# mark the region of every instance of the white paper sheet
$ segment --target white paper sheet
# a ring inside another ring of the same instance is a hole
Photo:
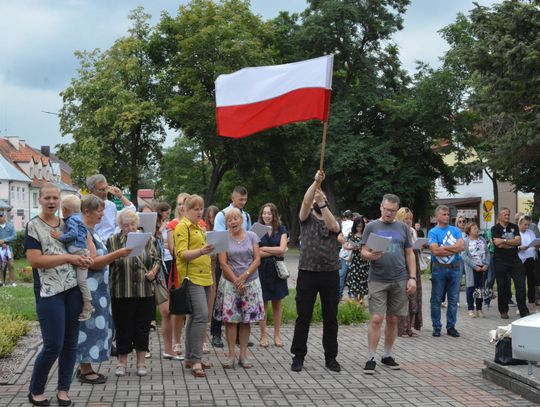
[[[228,250],[229,236],[228,231],[211,231],[206,233],[206,237],[207,243],[213,245],[214,247],[213,251],[209,254],[212,255],[218,253],[224,252]]]
[[[390,237],[381,236],[374,233],[370,233],[366,245],[374,252],[386,252],[387,250],[390,245],[392,238]]]
[[[271,226],[264,225],[257,222],[255,223],[254,223],[250,229],[250,231],[254,232],[259,238],[260,239],[266,234],[270,235],[272,228]]]
[[[133,250],[128,257],[132,257],[137,256],[142,252],[148,241],[152,235],[152,233],[129,232],[127,237],[126,248],[132,248]]]
[[[157,216],[157,212],[140,212],[139,214],[138,212],[139,218],[139,227],[142,227],[144,233],[154,233],[156,228]]]
[[[535,247],[539,245],[540,245],[540,238],[535,238],[533,241],[532,240],[528,246],[529,247]]]
[[[425,244],[427,244],[428,240],[427,238],[419,238],[414,242],[413,247],[413,249],[419,250],[422,249]]]

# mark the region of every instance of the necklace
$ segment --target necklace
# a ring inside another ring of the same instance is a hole
[[[245,239],[245,234],[240,234],[240,238],[239,239],[236,237],[232,235],[231,234],[231,238],[238,244],[241,244]]]

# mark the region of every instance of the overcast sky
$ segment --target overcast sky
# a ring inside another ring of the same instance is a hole
[[[60,136],[57,116],[42,112],[58,112],[62,103],[59,93],[68,86],[78,67],[74,50],[108,49],[117,38],[127,33],[129,11],[142,4],[153,17],[153,23],[157,22],[161,11],[166,10],[174,16],[179,4],[184,4],[188,1],[147,0],[0,0],[0,25],[2,32],[0,39],[0,137],[17,136],[35,147],[69,142],[70,138]],[[416,66],[415,61],[420,60],[436,66],[447,47],[437,31],[454,20],[459,11],[466,13],[473,7],[471,0],[413,0],[405,16],[404,30],[395,36],[404,66],[412,72]],[[266,19],[275,17],[281,9],[296,13],[306,8],[306,0],[251,0],[253,11]],[[491,5],[494,1],[476,0],[480,5]],[[168,137],[169,144],[174,135]]]

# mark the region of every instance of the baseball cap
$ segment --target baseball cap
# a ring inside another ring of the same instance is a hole
[[[342,215],[343,217],[350,218],[352,217],[352,212],[349,210],[345,210]]]

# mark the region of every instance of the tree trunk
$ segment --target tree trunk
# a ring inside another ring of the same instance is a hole
[[[225,173],[229,169],[230,165],[228,163],[212,162],[212,171],[209,185],[206,192],[204,197],[206,205],[207,206],[214,204],[215,195],[220,182]]]
[[[538,223],[540,224],[539,218],[540,214],[540,190],[536,190],[534,191],[533,200],[533,207],[532,209],[533,221]]]
[[[495,223],[497,223],[497,221],[499,210],[499,201],[498,180],[498,176],[496,171],[493,171],[491,178],[493,187],[494,205],[494,211]]]

